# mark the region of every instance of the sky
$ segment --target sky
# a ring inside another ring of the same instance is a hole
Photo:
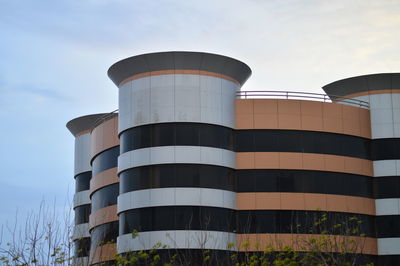
[[[117,109],[117,89],[107,76],[107,69],[117,61],[130,56],[145,53],[177,50],[210,52],[233,57],[251,66],[253,73],[242,90],[267,90],[300,91],[322,93],[322,86],[339,79],[364,74],[400,71],[400,0],[319,0],[215,0],[211,1],[175,0],[142,1],[136,0],[0,0],[0,170],[0,225],[13,222],[16,212],[21,215],[38,208],[43,199],[49,206],[55,204],[60,210],[70,205],[74,190],[73,169],[73,157],[74,139],[65,126],[70,119],[87,114],[109,112]]]

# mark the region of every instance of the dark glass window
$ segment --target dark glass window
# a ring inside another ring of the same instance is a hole
[[[248,169],[236,171],[237,192],[290,192],[313,193],[333,194],[355,196],[373,198],[372,189],[372,178],[367,176],[343,173],[307,170],[260,169]]]
[[[78,192],[91,189],[90,188],[90,180],[92,176],[92,172],[90,171],[89,171],[77,175],[75,178],[75,192]]]
[[[74,241],[75,251],[75,256],[78,257],[84,257],[89,256],[90,244],[90,238],[82,238]]]
[[[189,206],[167,206],[165,207],[159,207],[141,208],[127,211],[120,214],[120,234],[125,234],[133,232],[134,230],[141,231],[176,230],[199,230],[222,231],[233,232],[235,227],[235,211],[230,209],[211,207]]]
[[[400,237],[400,215],[385,215],[383,216],[376,216],[376,224],[377,238],[399,237]]]
[[[154,188],[177,187],[199,187],[219,189],[234,191],[235,187],[235,177],[234,170],[229,168],[211,165],[193,164],[165,164],[161,165],[155,165],[132,168],[120,173],[120,183],[121,193],[137,190]]]
[[[366,159],[370,159],[370,140],[364,138],[341,134],[332,133],[294,130],[235,130],[236,142],[235,150],[238,152],[302,152],[309,153],[330,154],[343,156],[347,156]]]
[[[375,198],[379,199],[386,198],[400,198],[400,176],[388,176],[386,177],[378,177],[374,178],[374,194]]]
[[[101,172],[112,168],[117,167],[117,162],[119,154],[119,146],[114,147],[102,152],[95,157],[92,162],[92,175],[95,176]]]
[[[118,221],[117,221],[115,222],[114,222],[103,224],[93,228],[91,231],[91,249],[93,249],[97,247],[105,244],[116,243],[116,240],[118,236]]]
[[[91,212],[91,205],[89,204],[85,205],[83,205],[79,206],[74,209],[75,215],[75,224],[78,225],[76,224],[88,223],[89,221],[89,216]]]
[[[160,123],[135,127],[122,132],[120,136],[121,146],[121,154],[133,150],[147,147],[184,145],[213,147],[231,150],[234,149],[234,130],[223,126],[209,124],[195,123]]]
[[[383,139],[377,139],[371,140],[371,148],[372,160],[385,160],[396,159],[400,159],[400,138],[385,138]]]
[[[93,212],[105,207],[117,204],[117,198],[119,194],[119,184],[117,183],[102,188],[94,192],[91,197],[92,211]]]

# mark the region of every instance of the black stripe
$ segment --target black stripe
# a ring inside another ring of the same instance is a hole
[[[360,232],[353,232],[353,235],[359,235],[364,233],[368,236],[375,236],[374,225],[374,216],[348,213],[311,211],[287,210],[260,210],[238,211],[223,208],[192,206],[168,206],[164,207],[152,207],[135,209],[126,211],[119,214],[120,222],[120,235],[130,233],[136,230],[140,232],[147,231],[170,230],[201,230],[218,231],[242,233],[284,233],[319,234],[326,229],[331,234],[343,235],[347,234],[344,230],[359,228]],[[314,223],[322,220],[323,215],[327,215],[327,221],[318,226]],[[341,226],[335,226],[335,225],[345,223]],[[361,226],[357,223],[361,220]]]
[[[97,247],[105,244],[116,243],[116,240],[118,236],[118,229],[119,225],[118,221],[115,221],[97,226],[91,229],[91,247],[89,248],[93,249]]]
[[[400,138],[386,138],[382,139],[375,139],[371,141],[371,148],[372,160],[383,160],[400,159]]]
[[[92,176],[92,172],[90,171],[82,173],[81,173],[76,176],[75,177],[75,192],[78,192],[91,189],[90,188],[90,180]]]
[[[374,196],[376,199],[391,198],[400,198],[400,176],[386,176],[382,177],[375,177],[374,180]]]
[[[376,225],[377,237],[379,238],[396,237],[400,237],[400,215],[386,215],[382,216],[376,216]]]
[[[121,193],[143,189],[177,187],[196,187],[220,189],[234,191],[235,189],[235,181],[234,170],[229,168],[217,166],[197,164],[164,164],[162,165],[154,165],[132,168],[120,173],[120,183]]]
[[[132,150],[150,147],[163,146],[178,146],[183,145],[212,147],[226,149],[238,152],[298,152],[328,154],[352,157],[366,159],[370,159],[370,150],[369,146],[370,140],[365,138],[341,134],[322,132],[295,130],[235,130],[222,126],[198,123],[160,123],[131,128],[121,133],[120,137],[121,145],[121,154]]]
[[[85,204],[87,205],[82,205],[77,207],[74,209],[75,215],[75,225],[76,225],[89,222],[89,216],[91,212],[91,205],[89,204]]]
[[[121,193],[144,189],[176,187],[196,187],[218,189],[240,192],[288,192],[311,193],[332,194],[354,196],[373,198],[372,187],[373,177],[345,173],[305,170],[263,169],[233,170],[229,168],[217,166],[197,164],[164,164],[162,165],[155,165],[132,168],[120,173],[120,185]]]
[[[115,146],[98,154],[92,161],[92,175],[95,176],[101,172],[112,168],[117,167],[119,152],[119,146]]]
[[[120,184],[116,183],[105,187],[103,187],[93,193],[91,196],[92,212],[94,212],[102,208],[118,204],[117,203],[117,198],[119,194],[119,185]]]
[[[380,255],[375,257],[377,257],[377,264],[375,265],[382,266],[395,266],[400,265],[400,255]]]

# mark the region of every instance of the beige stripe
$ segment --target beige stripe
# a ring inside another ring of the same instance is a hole
[[[80,132],[75,135],[75,137],[77,137],[81,135],[87,134],[91,132],[90,128],[89,130],[85,130]]]
[[[91,178],[90,183],[90,195],[91,195],[97,190],[101,188],[112,184],[119,183],[119,179],[117,173],[117,169],[116,167],[114,168],[108,169],[99,173],[99,174]]]
[[[336,133],[371,138],[370,111],[366,109],[340,104],[301,100],[269,99],[237,99],[235,103],[236,105],[236,113],[235,117],[236,129],[270,129],[301,130],[325,132]]]
[[[179,74],[188,74],[197,75],[210,76],[224,79],[235,83],[240,86],[240,83],[236,80],[229,76],[213,72],[198,70],[183,70],[177,69],[175,70],[164,70],[147,72],[134,75],[125,79],[125,80],[121,81],[119,85],[117,86],[119,87],[128,82],[134,80],[150,76],[162,75]]]
[[[98,154],[105,150],[119,145],[118,130],[118,116],[108,120],[93,129],[91,136],[91,158],[93,158]]]
[[[117,210],[117,205],[113,205],[98,210],[95,212],[90,214],[89,219],[89,231],[93,228],[102,224],[118,221]]]
[[[324,154],[304,153],[278,152],[238,152],[236,155],[236,169],[287,169],[310,170],[326,171],[347,173],[371,176],[373,175],[372,166],[372,162],[368,160],[350,157]]]
[[[106,244],[95,248],[90,250],[89,265],[114,260],[117,253],[117,248],[116,243],[109,243],[111,244]]]
[[[255,193],[237,193],[237,209],[240,210],[308,210],[313,211],[317,210],[321,211],[338,212],[354,213],[370,215],[375,215],[375,200],[373,199],[360,197],[339,195],[310,193],[264,192],[259,192]]]
[[[345,253],[357,253],[377,255],[377,241],[375,238],[365,237],[339,236],[334,236],[306,234],[237,234],[237,243],[239,251],[262,251],[269,250],[272,248],[277,251],[284,250],[284,247],[292,247],[296,251],[311,251],[312,249],[310,245],[310,239],[316,239],[319,243],[328,237],[328,243],[331,243],[330,248],[322,249],[323,251],[332,252],[339,252],[343,251],[340,246],[340,243],[344,243],[344,248],[348,248]]]

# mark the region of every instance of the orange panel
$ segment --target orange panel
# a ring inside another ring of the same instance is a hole
[[[322,106],[323,104],[322,102],[312,101],[300,101],[301,107],[301,114],[307,116],[317,116],[322,117],[323,115],[323,110]]]
[[[236,153],[236,167],[239,169],[254,169],[255,167],[255,158],[254,160],[255,153],[253,152],[239,152],[241,153]]]
[[[236,208],[239,210],[247,210],[256,209],[256,193],[237,193],[236,196]]]
[[[98,210],[93,213],[90,214],[89,219],[89,227],[90,229],[99,225],[115,221],[118,221],[117,210],[117,205],[113,205]]]
[[[301,124],[302,130],[323,131],[324,129],[323,117],[321,116],[302,115],[301,118]]]
[[[278,100],[278,113],[281,114],[286,114],[299,115],[301,112],[300,105],[300,101],[298,100],[287,100],[281,99],[283,100]]]
[[[305,202],[304,193],[289,193],[285,192],[287,193],[281,193],[281,209],[286,210],[305,210]]]
[[[339,119],[342,119],[343,115],[342,110],[343,105],[341,104],[328,103],[324,103],[323,106],[323,116],[326,117],[331,117]]]
[[[262,210],[277,210],[281,209],[281,193],[279,192],[269,192],[267,193],[255,193],[255,201],[256,199],[255,205],[255,209]],[[238,195],[240,194],[242,193],[238,193]]]
[[[343,121],[343,133],[346,134],[360,136],[361,134],[361,124],[359,119],[348,119],[344,118]]]
[[[254,101],[251,99],[237,99],[235,103],[236,105],[236,113],[239,114],[249,114],[253,115],[254,113]]]
[[[254,127],[254,115],[252,114],[237,114],[235,118],[236,119],[235,124],[236,122],[236,129],[253,129]]]
[[[117,173],[117,169],[116,167],[114,168],[108,169],[99,173],[98,175],[92,177],[90,181],[90,194],[103,187],[119,182],[119,179]]]
[[[279,129],[285,129],[300,130],[301,128],[301,118],[300,113],[294,114],[289,114],[279,113],[278,116],[278,123]]]
[[[278,118],[277,114],[255,114],[254,117],[254,128],[257,129],[277,129],[278,127]]]
[[[116,243],[112,243],[110,244],[106,244],[90,250],[89,265],[95,264],[112,260],[114,260],[117,253],[117,247]]]
[[[323,130],[327,132],[342,133],[343,133],[343,123],[342,118],[338,118],[326,116],[324,116],[323,119]]]
[[[307,153],[303,153],[302,155],[303,159],[303,165],[302,169],[313,170],[324,170],[325,168],[325,162],[324,158],[326,158],[320,154]]]
[[[273,249],[278,251],[282,250],[286,247],[290,246],[296,251],[310,251],[311,249],[309,239],[316,239],[318,243],[327,237],[331,240],[327,243],[331,243],[330,248],[325,251],[332,252],[342,252],[343,246],[339,243],[349,243],[344,245],[344,247],[351,250],[350,253],[359,253],[377,255],[377,239],[368,237],[337,236],[316,235],[308,234],[238,234],[236,238],[237,240],[237,246],[239,251],[263,251],[268,250],[272,247]],[[349,244],[354,242],[354,245]],[[349,253],[349,250],[345,251]]]
[[[118,116],[108,120],[93,129],[91,136],[91,156],[92,158],[101,152],[115,146],[119,146],[118,129]]]
[[[257,152],[255,153],[254,154],[254,168],[259,169],[267,168],[272,169],[278,169],[280,168],[279,163],[279,153],[273,152]]]
[[[304,193],[305,207],[306,210],[320,210],[322,211],[327,210],[327,203],[326,194],[325,194]]]
[[[302,159],[302,153],[301,153],[280,152],[279,153],[279,168],[282,169],[301,169],[303,168]]]
[[[346,172],[345,169],[345,157],[343,156],[329,155],[325,155],[325,168],[327,171]]]
[[[254,99],[254,114],[275,114],[275,116],[278,112],[278,100],[274,99]]]

